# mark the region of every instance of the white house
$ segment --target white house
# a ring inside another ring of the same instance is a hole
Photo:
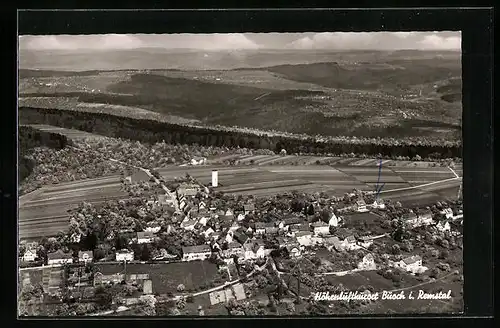
[[[417,215],[413,212],[408,212],[410,213],[405,213],[401,218],[404,223],[407,227],[412,228],[416,227],[419,225],[419,221]]]
[[[322,221],[317,221],[312,224],[312,226],[314,229],[314,234],[317,235],[329,235],[330,233],[329,234],[330,225]]]
[[[206,205],[207,206],[205,202],[204,201],[200,201],[198,204],[198,208],[201,209],[206,209]]]
[[[422,260],[421,256],[417,255],[416,255],[405,258],[395,265],[409,272],[415,273],[424,271],[428,268],[423,267],[422,264]]]
[[[372,207],[372,208],[377,209],[385,209],[385,204],[382,199],[378,198],[380,199],[377,199],[373,202]]]
[[[351,236],[346,237],[342,243],[345,250],[352,251],[352,250],[356,250],[361,248],[362,247],[358,245],[356,240],[354,236],[353,235],[349,235]]]
[[[263,222],[258,222],[256,223],[255,224],[255,234],[261,235],[265,234],[267,226],[275,226],[271,224],[267,224]]]
[[[446,219],[453,219],[453,210],[451,208],[447,208],[440,211],[440,214],[445,215]]]
[[[215,232],[211,227],[205,226],[205,227],[201,229],[201,234],[203,234],[206,239],[208,239],[212,233],[213,234]]]
[[[377,268],[376,264],[375,263],[374,258],[372,254],[367,254],[367,255],[363,257],[362,261],[358,264],[358,269],[363,270],[376,270]]]
[[[131,250],[124,249],[116,251],[115,256],[115,260],[118,262],[129,261],[133,261],[134,259],[134,252]]]
[[[339,223],[339,220],[337,216],[333,213],[332,214],[332,215],[329,221],[328,225],[330,226],[337,227]]]
[[[361,199],[357,201],[355,207],[357,212],[367,212],[368,210],[366,206],[366,202],[362,199]]]
[[[206,245],[191,246],[182,248],[183,256],[182,260],[185,261],[199,260],[203,260],[208,259],[211,255],[211,250],[209,246],[205,244]]]
[[[312,244],[311,240],[312,236],[312,233],[308,231],[300,231],[295,233],[295,236],[298,242],[301,246],[311,246]]]
[[[27,249],[23,255],[22,257],[22,261],[27,262],[31,262],[35,261],[37,254],[36,256],[36,251],[35,251],[31,249]]]
[[[449,222],[447,221],[440,221],[436,226],[437,229],[444,232],[445,231],[450,231],[451,227]]]
[[[238,257],[243,255],[244,252],[243,249],[242,245],[236,242],[232,242],[227,245],[227,249],[222,250],[222,252],[221,252],[223,257],[228,258],[234,255],[238,256]]]
[[[367,248],[371,245],[373,244],[373,238],[368,236],[365,236],[358,238],[358,245],[363,246],[361,247]]]
[[[208,222],[210,219],[211,218],[207,215],[201,215],[200,217],[199,215],[198,223],[204,226],[206,226]]]
[[[53,252],[48,254],[48,265],[55,265],[62,264],[73,263],[73,259],[72,254],[68,253],[65,253],[61,250],[57,250],[59,251]]]
[[[88,263],[88,262],[92,262],[93,259],[93,255],[92,251],[79,251],[78,254],[79,262]]]
[[[286,250],[287,249],[290,256],[291,257],[293,258],[298,257],[301,255],[300,247],[296,245],[288,245],[290,246],[286,246]]]
[[[234,214],[233,210],[229,208],[229,209],[226,210],[225,215],[228,216],[233,216]]]
[[[161,229],[161,225],[155,222],[151,222],[149,223],[148,223],[145,229],[146,232],[156,233],[160,231]]]
[[[144,232],[137,232],[137,243],[140,244],[153,243],[156,237],[154,233],[146,231],[142,231]]]
[[[241,213],[239,215],[238,213],[237,220],[237,221],[241,221],[245,219],[245,215]]]
[[[261,240],[249,240],[243,245],[244,255],[243,253],[245,260],[248,260],[260,258],[264,258],[267,254],[268,253],[265,248],[264,242]]]
[[[255,208],[254,204],[246,204],[245,203],[244,208],[245,215],[253,213],[255,210]]]
[[[186,217],[186,219],[182,221],[180,227],[185,230],[190,231],[194,230],[195,229],[195,225],[199,222],[195,219],[187,219]]]
[[[419,222],[418,223],[419,226],[428,225],[432,224],[434,222],[433,219],[433,215],[431,211],[429,210],[425,210],[421,212],[418,215]]]
[[[206,158],[202,157],[194,157],[193,159],[192,157],[190,164],[193,165],[202,165],[206,164],[207,160]]]

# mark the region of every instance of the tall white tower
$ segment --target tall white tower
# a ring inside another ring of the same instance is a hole
[[[212,170],[212,187],[217,187],[218,185],[218,171],[216,170]]]

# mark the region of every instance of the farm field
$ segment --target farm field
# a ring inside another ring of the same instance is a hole
[[[126,267],[127,274],[148,274],[152,282],[154,294],[165,294],[170,292],[177,293],[177,285],[184,284],[187,290],[193,290],[201,286],[203,283],[212,279],[216,276],[218,270],[216,265],[208,261],[193,261],[191,262],[185,262],[162,264],[128,264]],[[104,274],[122,273],[125,269],[122,264],[96,264],[97,270]]]
[[[211,171],[216,168],[219,173],[219,185],[218,190],[237,195],[245,195],[264,196],[293,191],[311,193],[323,191],[331,195],[340,196],[355,189],[373,191],[378,178],[378,166],[356,167],[343,165],[338,167],[326,166],[293,166],[275,165],[233,166],[208,165],[204,166],[171,167],[158,169],[159,173],[167,180],[185,176],[187,172],[201,183],[208,184],[211,180]],[[30,195],[24,196],[20,204],[19,215],[19,231],[21,239],[54,234],[67,226],[69,216],[66,212],[84,201],[96,204],[101,204],[108,200],[129,198],[127,194],[120,189],[119,175],[94,179],[90,179],[44,187]],[[383,167],[380,182],[385,184],[381,194],[384,199],[399,201],[406,206],[422,206],[431,204],[438,200],[456,198],[460,182],[449,169],[421,168],[417,170],[395,167]],[[407,188],[424,183],[439,181],[444,179],[451,180],[412,189]],[[411,185],[404,179],[412,179]],[[414,183],[417,178],[423,183]]]
[[[20,202],[19,211],[19,237],[22,239],[56,235],[59,231],[63,231],[67,228],[69,220],[69,215],[67,211],[76,207],[82,202],[88,202],[96,204],[100,204],[109,200],[130,198],[127,194],[121,190],[119,176],[111,176],[102,178],[85,180],[44,187],[34,192],[34,196],[29,194],[23,197]]]

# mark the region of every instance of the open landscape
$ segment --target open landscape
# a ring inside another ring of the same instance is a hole
[[[19,73],[19,267],[18,296],[19,316],[206,316],[323,316],[373,314],[458,314],[463,312],[463,231],[461,118],[462,114],[460,32],[382,32],[378,33],[316,33],[35,36],[20,36]],[[436,37],[450,47],[437,46]]]

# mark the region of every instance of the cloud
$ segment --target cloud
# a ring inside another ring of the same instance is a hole
[[[107,34],[109,35],[78,35],[72,36],[68,35],[52,36],[26,36],[20,37],[20,49],[43,50],[99,50],[122,49],[131,49],[145,47],[157,47],[169,49],[183,48],[190,49],[220,50],[245,49],[255,49],[259,48],[258,44],[250,40],[243,34],[153,34],[147,35],[143,34],[129,35]]]
[[[286,45],[286,48],[293,49],[329,49],[338,50],[347,49],[354,50],[373,49],[386,50],[409,49],[434,50],[460,50],[461,37],[455,35],[446,37],[441,35],[441,32],[362,32],[334,32],[328,33],[317,33],[296,40]]]
[[[450,37],[442,37],[435,34],[431,34],[433,35],[428,35],[423,38],[419,43],[422,49],[431,50],[457,50],[461,49],[461,37],[454,36]]]

